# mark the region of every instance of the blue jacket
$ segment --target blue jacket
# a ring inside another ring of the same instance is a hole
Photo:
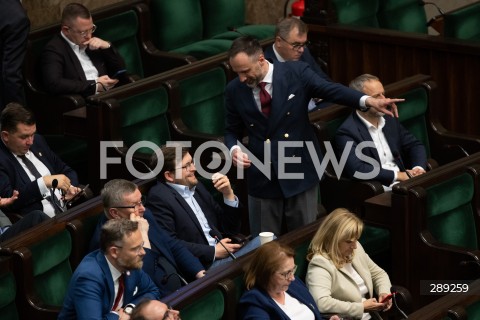
[[[152,249],[145,249],[146,254],[143,261],[143,269],[152,279],[159,288],[161,296],[163,297],[171,293],[162,282],[167,275],[162,268],[158,267],[158,261],[159,257],[164,257],[177,271],[177,273],[185,277],[187,281],[192,281],[196,279],[195,276],[198,272],[205,269],[198,259],[192,255],[188,249],[179,241],[171,237],[162,229],[156,223],[151,212],[147,209],[144,214],[144,218],[148,221],[149,225],[148,234]],[[100,218],[90,244],[90,251],[99,248],[99,244],[101,228],[107,220],[106,216],[104,215]]]
[[[204,266],[208,266],[213,262],[215,254],[215,247],[209,245],[208,241],[196,216],[189,205],[182,196],[175,190],[163,182],[158,181],[156,185],[150,189],[147,199],[147,207],[151,210],[158,225],[167,230],[171,236],[181,241],[194,255],[200,259]],[[239,208],[233,207],[226,205],[220,206],[200,181],[196,187],[194,196],[204,213],[210,227],[220,233],[225,232],[236,233],[240,232],[241,220]]]
[[[63,307],[58,317],[59,320],[91,319],[118,319],[118,314],[110,312],[115,298],[114,283],[107,261],[104,255],[100,250],[96,250],[85,257],[75,271],[70,281],[69,287],[64,302]],[[125,279],[125,288],[123,302],[123,306],[130,303],[137,304],[144,299],[159,299],[160,295],[158,289],[146,273],[141,270],[131,270],[129,275]]]
[[[397,154],[400,156],[394,161],[401,169],[404,165],[408,170],[418,165],[426,170],[427,162],[427,158],[424,145],[417,139],[405,128],[400,124],[398,120],[389,116],[384,116],[385,124],[383,131],[393,155]],[[355,154],[355,149],[358,144],[364,141],[373,141],[368,129],[358,116],[356,112],[353,112],[338,129],[335,138],[336,154],[340,157],[348,141],[354,141],[345,166],[344,173],[347,178],[353,178],[355,171],[365,173],[373,171],[373,167],[370,163],[360,160]],[[380,168],[380,172],[375,179],[387,186],[393,183],[394,175],[393,171]],[[380,164],[379,154],[376,148],[364,148],[362,153],[374,159]]]
[[[291,320],[268,294],[265,290],[254,288],[244,292],[239,302],[237,310],[239,310],[239,320],[258,320],[262,319],[269,320]],[[314,314],[316,320],[320,320],[322,319],[321,315],[313,298],[305,285],[301,280],[296,278],[290,285],[287,293],[307,306]]]
[[[229,149],[243,139],[245,131],[249,137],[248,150],[263,163],[265,158],[264,151],[264,144],[271,148],[271,179],[268,178],[254,165],[247,169],[248,192],[252,196],[260,198],[288,198],[301,193],[309,189],[319,182],[319,175],[316,170],[314,161],[322,161],[322,156],[318,141],[310,124],[308,113],[308,105],[312,97],[321,97],[325,100],[357,108],[363,94],[339,84],[326,81],[317,74],[305,62],[291,62],[275,63],[273,73],[273,92],[271,113],[268,119],[263,115],[255,102],[252,91],[245,83],[241,83],[238,77],[228,84],[226,90],[226,113],[225,144]],[[294,179],[278,178],[279,168],[279,146],[287,142],[294,142],[300,145],[285,148],[285,157],[280,161],[285,161],[284,173],[295,173],[304,176]]]

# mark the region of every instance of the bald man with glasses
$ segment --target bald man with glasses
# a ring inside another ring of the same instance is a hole
[[[109,41],[94,36],[96,28],[89,10],[81,4],[71,3],[66,5],[62,13],[60,33],[54,36],[52,40],[47,44],[42,53],[41,60],[42,81],[45,90],[53,94],[79,94],[85,97],[102,91],[106,91],[114,87],[129,82],[125,72],[118,77],[114,76],[118,71],[125,71],[125,64],[122,58]]]
[[[144,198],[135,183],[121,179],[115,179],[106,183],[101,193],[105,213],[100,219],[90,244],[91,251],[99,248],[100,232],[102,227],[108,220],[117,219],[128,219],[138,222],[143,241],[143,247],[145,254],[143,269],[152,279],[158,287],[162,297],[177,290],[188,282],[192,281],[205,275],[205,269],[197,258],[193,256],[187,248],[179,241],[171,237],[162,229],[156,223],[151,212],[144,207]]]

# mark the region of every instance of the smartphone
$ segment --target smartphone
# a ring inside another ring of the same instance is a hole
[[[394,294],[390,294],[386,296],[385,296],[383,300],[380,301],[380,303],[384,303],[392,299],[393,295]]]
[[[84,192],[89,186],[89,184],[87,184],[69,200],[65,202],[65,205],[67,208],[73,205],[73,203],[79,199],[83,194],[84,196]]]
[[[117,79],[127,71],[126,69],[120,69],[122,70],[118,70],[114,75],[109,78],[113,79]]]

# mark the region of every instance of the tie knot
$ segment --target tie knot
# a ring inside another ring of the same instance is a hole
[[[267,82],[260,82],[258,85],[260,88],[264,90],[266,85],[267,85]]]

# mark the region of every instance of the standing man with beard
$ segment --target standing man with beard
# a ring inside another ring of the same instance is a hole
[[[229,148],[234,165],[248,170],[248,197],[250,230],[254,237],[264,230],[280,235],[316,220],[320,173],[316,171],[315,160],[322,160],[318,141],[310,124],[308,114],[308,105],[311,98],[316,97],[362,110],[372,108],[392,116],[397,116],[396,105],[390,112],[386,106],[404,99],[376,99],[357,91],[336,83],[326,81],[316,73],[305,63],[297,61],[272,64],[265,59],[262,48],[257,40],[250,37],[240,37],[234,41],[228,53],[229,61],[233,71],[239,76],[228,84],[226,90],[226,111],[225,144]],[[248,149],[251,154],[265,164],[266,169],[255,166],[239,144],[246,132],[248,136]],[[265,150],[271,151],[267,156]]]
[[[376,160],[381,166],[380,171],[374,179],[380,181],[386,190],[393,184],[424,173],[427,163],[427,158],[425,148],[409,131],[400,124],[398,120],[390,117],[384,117],[384,113],[370,109],[365,112],[357,111],[353,112],[338,129],[335,138],[337,155],[341,155],[346,145],[349,141],[353,142],[345,167],[344,173],[346,177],[353,178],[355,172],[367,173],[375,170],[372,164],[358,158],[355,153],[358,144],[365,141],[372,141],[376,147],[364,148],[363,154]],[[364,74],[351,81],[350,87],[356,90],[361,91],[374,98],[385,99],[385,93],[384,88],[378,77],[368,74]]]
[[[135,305],[146,299],[159,299],[160,295],[158,289],[148,275],[142,270],[143,260],[145,253],[141,231],[138,226],[138,222],[125,219],[114,219],[106,222],[101,231],[100,249],[88,254],[82,261],[72,276],[63,307],[57,319],[63,320],[82,319],[113,319],[128,320]]]

